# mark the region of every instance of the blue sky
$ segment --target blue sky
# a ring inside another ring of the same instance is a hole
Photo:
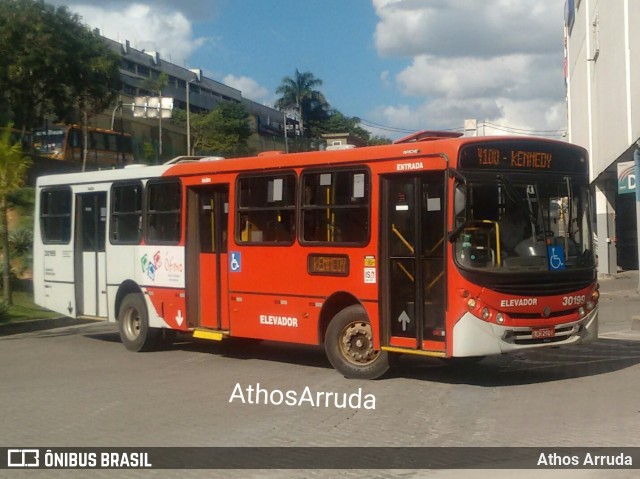
[[[264,1],[225,2],[219,14],[209,21],[194,24],[194,34],[205,37],[214,33],[214,42],[194,54],[190,60],[212,70],[222,78],[230,73],[260,79],[260,84],[268,88],[272,97],[284,76],[293,74],[296,69],[311,72],[323,81],[322,90],[333,106],[352,116],[361,111],[366,111],[372,103],[370,96],[392,93],[383,91],[380,75],[386,64],[394,63],[392,59],[385,60],[378,57],[374,44],[373,31],[377,19],[371,4],[365,1],[344,1],[337,0],[309,1],[282,0],[276,3]]]
[[[272,104],[277,97],[275,91],[284,76],[293,75],[295,69],[311,72],[324,83],[320,88],[332,106],[348,116],[355,116],[388,129],[369,128],[374,132],[395,138],[407,131],[462,128],[465,118],[475,118],[482,126],[481,132],[492,134],[520,132],[559,137],[566,126],[565,92],[563,74],[563,1],[557,0],[339,0],[165,0],[131,2],[120,0],[48,0],[80,14],[83,21],[109,38],[131,41],[132,47],[161,52],[161,57],[190,68],[202,68],[205,75],[240,89],[244,96],[261,103]]]

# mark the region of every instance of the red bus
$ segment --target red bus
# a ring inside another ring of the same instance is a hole
[[[295,154],[266,154],[244,159],[179,158],[166,165],[40,177],[37,184],[34,253],[34,286],[36,303],[65,315],[117,321],[123,344],[133,352],[152,349],[173,330],[218,341],[232,336],[324,346],[332,365],[347,378],[377,378],[386,372],[393,355],[409,354],[474,361],[485,356],[551,346],[568,346],[596,340],[598,293],[592,235],[592,215],[586,150],[570,144],[540,139],[505,137],[459,138],[425,131],[392,145]]]

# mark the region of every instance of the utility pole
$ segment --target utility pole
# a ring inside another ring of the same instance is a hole
[[[187,140],[187,154],[189,157],[192,153],[191,152],[190,124],[190,84],[198,80],[197,77],[190,80],[186,82],[186,118]]]
[[[159,120],[159,146],[158,150],[159,164],[162,160],[162,94],[160,90],[159,100],[160,98],[160,111],[158,116]]]
[[[187,140],[187,155],[191,156],[192,152],[191,151],[190,123],[190,84],[197,81],[200,81],[203,72],[199,69],[191,69],[190,71],[195,74],[195,77],[190,80],[187,80],[186,85],[186,118]]]
[[[636,201],[635,205],[636,211],[636,219],[637,241],[638,259],[639,269],[638,292],[640,292],[640,185],[637,183],[640,179],[640,139],[636,143],[636,148],[633,156],[634,160],[635,182],[635,193]]]
[[[286,112],[283,111],[284,129],[285,149],[285,153],[288,153],[289,151],[288,145],[287,126],[287,119]]]

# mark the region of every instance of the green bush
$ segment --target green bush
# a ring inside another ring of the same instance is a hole
[[[32,249],[33,243],[33,232],[29,229],[22,228],[14,231],[10,234],[9,242],[14,254],[19,257],[28,255]]]
[[[2,288],[3,288],[4,282],[4,277],[3,273],[4,269],[4,264],[3,266],[2,261],[0,261],[0,288]],[[15,284],[17,278],[15,272],[13,268],[11,268],[10,273],[10,277],[11,285]],[[2,290],[0,289],[0,298],[2,295]],[[1,298],[0,301],[2,301]]]
[[[9,318],[9,306],[4,300],[0,299],[0,322],[7,321]]]

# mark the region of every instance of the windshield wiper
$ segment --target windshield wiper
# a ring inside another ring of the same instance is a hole
[[[448,240],[451,244],[452,243],[456,240],[460,233],[463,231],[467,224],[466,220],[464,223],[462,223],[452,231],[448,233]]]

